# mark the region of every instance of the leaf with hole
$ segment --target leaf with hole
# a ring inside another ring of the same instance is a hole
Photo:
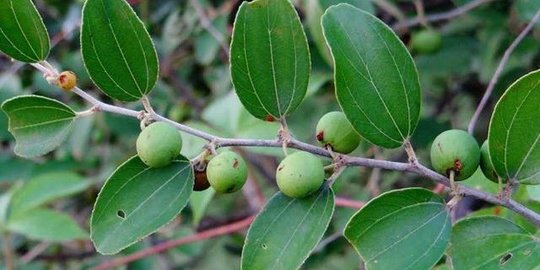
[[[322,18],[322,23],[325,37],[334,58],[334,73],[337,99],[343,111],[355,129],[367,140],[377,145],[387,148],[395,148],[401,146],[413,133],[418,122],[421,104],[421,98],[418,74],[412,58],[404,45],[389,27],[373,15],[348,4],[338,4],[327,9]]]
[[[540,184],[540,110],[537,108],[540,103],[540,69],[522,77],[508,88],[495,107],[491,120],[489,130],[489,152],[494,168],[498,175],[506,179],[513,179],[523,184]]]
[[[193,188],[194,178],[189,160],[181,156],[166,167],[158,168],[151,168],[145,165],[136,155],[118,167],[102,188],[95,203],[91,218],[91,238],[98,252],[102,254],[114,254],[154,232],[172,220],[186,206]]]
[[[67,241],[79,239],[86,239],[88,236],[86,232],[80,228],[78,224],[68,215],[48,209],[42,208],[38,208],[19,214],[15,214],[9,217],[6,227],[10,231],[22,234],[31,239],[49,241]]]
[[[42,19],[31,0],[0,0],[0,35],[0,50],[11,58],[28,63],[34,63],[42,61],[46,59],[49,53],[50,47],[50,42],[48,34]]]
[[[484,216],[482,217],[475,217],[462,220],[454,225],[449,252],[455,270],[475,269],[479,270],[504,269],[538,269],[540,259],[540,240],[512,222],[503,218],[492,216]]]
[[[450,239],[451,224],[444,200],[439,196],[426,189],[418,188],[406,188],[408,189],[395,190],[385,193],[367,203],[363,208],[352,217],[345,229],[344,234],[347,239],[358,251],[368,270],[381,269],[429,269],[437,263],[444,253]]]
[[[236,91],[242,103],[251,114],[260,119],[267,120],[276,120],[291,113],[299,106],[306,94],[311,66],[307,40],[297,13],[289,0],[256,0],[251,2],[244,2],[239,9],[235,20],[231,47],[231,76]]]
[[[158,75],[158,59],[154,45],[144,25],[125,0],[87,0],[83,8],[82,22],[81,45],[83,60],[90,77],[103,92],[113,98],[123,101],[134,101],[149,93],[156,83]]]
[[[273,196],[256,218],[248,231],[242,254],[242,269],[298,269],[304,262],[320,240],[328,227],[334,210],[334,195],[331,189],[323,187],[321,191],[304,199],[294,199],[286,196],[280,192]]]
[[[66,138],[70,131],[76,116],[75,112],[68,106],[58,101],[46,97],[31,95],[14,97],[6,101],[1,105],[2,109],[7,115],[9,119],[9,130],[16,139],[16,145],[14,150],[17,155],[28,158],[44,155],[56,149]]]

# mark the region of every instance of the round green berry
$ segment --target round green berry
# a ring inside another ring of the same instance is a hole
[[[340,153],[347,154],[355,150],[358,146],[360,142],[360,136],[354,129],[346,117],[344,113],[336,111],[330,112],[324,115],[319,121],[316,128],[316,138],[322,146],[331,146],[333,151]]]
[[[431,162],[434,169],[440,173],[449,176],[451,171],[454,171],[455,175],[455,180],[463,180],[473,175],[479,165],[480,157],[480,149],[475,139],[465,131],[456,129],[446,131],[438,135],[434,141],[431,148]]]
[[[415,51],[419,53],[430,54],[438,51],[441,46],[442,42],[441,35],[437,31],[430,29],[426,29],[420,31],[413,34],[411,38],[411,48]]]
[[[324,182],[324,169],[321,161],[313,154],[306,152],[296,152],[289,155],[279,163],[276,173],[276,178],[277,184],[281,192],[290,197],[295,198],[303,198],[317,191],[321,187]]]
[[[489,147],[488,140],[487,140],[482,144],[481,148],[480,153],[481,151],[480,166],[482,171],[486,178],[496,183],[498,183],[498,178],[499,178],[494,168],[493,164],[489,155]],[[506,180],[502,179],[504,183]]]
[[[231,193],[240,190],[246,182],[248,173],[246,164],[239,154],[231,151],[225,151],[212,158],[208,164],[206,175],[211,186],[217,191],[223,193]]]
[[[155,122],[145,128],[139,135],[136,142],[136,146],[138,155],[143,162],[150,167],[155,168],[163,167],[169,164],[180,154],[182,146],[182,137],[178,130],[173,126],[164,122]]]

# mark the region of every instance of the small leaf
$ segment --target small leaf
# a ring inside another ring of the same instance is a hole
[[[394,190],[383,194],[372,200],[353,216],[347,225],[344,234],[347,239],[356,249],[362,258],[368,270],[379,269],[429,269],[437,263],[442,256],[447,246],[450,237],[451,225],[448,212],[443,199],[430,191],[419,188],[410,188],[399,190]]]
[[[319,193],[304,199],[294,199],[286,196],[279,192],[269,201],[258,215],[248,231],[242,254],[242,269],[298,269],[316,246],[324,234],[332,217],[334,209],[334,195],[332,190],[324,187]]]
[[[14,150],[17,155],[28,158],[40,156],[49,153],[60,145],[66,138],[71,128],[76,115],[74,111],[69,107],[62,103],[52,99],[40,96],[30,95],[14,97],[6,101],[2,104],[2,108],[9,118],[9,130],[15,138],[17,143]]]
[[[507,269],[535,269],[539,266],[540,250],[540,239],[530,234],[522,228],[506,219],[493,216],[484,216],[482,217],[475,217],[462,220],[456,223],[452,231],[451,243],[449,253],[452,259],[452,263],[455,270],[476,269],[476,270]]]
[[[203,191],[193,192],[190,197],[190,204],[192,212],[192,216],[193,221],[192,222],[196,228],[204,215],[208,205],[214,196],[216,192],[212,187]]]
[[[276,120],[291,113],[299,106],[306,94],[311,66],[307,40],[297,13],[289,0],[257,0],[250,2],[243,2],[237,14],[234,26],[231,48],[231,76],[236,91],[242,103],[251,114],[260,119]]]
[[[113,98],[123,101],[134,101],[149,93],[156,83],[158,75],[158,60],[156,51],[152,41],[144,25],[125,0],[87,0],[83,8],[81,44],[83,59],[86,67],[91,78],[104,93]]]
[[[38,176],[26,183],[13,194],[11,205],[11,213],[15,215],[63,197],[83,191],[89,186],[90,182],[73,173],[62,172],[60,173],[50,173]]]
[[[421,103],[419,80],[416,68],[411,56],[404,45],[388,26],[372,15],[348,4],[340,4],[328,8],[322,19],[324,34],[334,59],[336,95],[343,111],[355,129],[366,139],[372,143],[387,148],[397,148],[412,135],[418,122]]]
[[[7,228],[11,231],[19,233],[36,240],[55,241],[67,241],[79,239],[85,239],[88,237],[86,232],[80,228],[74,220],[68,215],[50,210],[48,209],[38,208],[9,218]]]
[[[136,156],[121,164],[104,185],[99,194],[95,204],[91,219],[91,238],[98,252],[102,254],[114,254],[154,232],[174,218],[184,208],[188,201],[193,187],[193,171],[187,158],[181,157],[166,167],[154,169],[147,166]]]
[[[0,0],[0,35],[0,50],[12,58],[23,62],[34,63],[45,60],[49,54],[50,46],[49,36],[42,19],[31,0]]]
[[[507,179],[513,179],[523,184],[540,184],[540,110],[537,108],[540,103],[540,70],[529,73],[522,77],[509,87],[498,102],[494,110],[491,120],[488,137],[491,158],[495,169],[498,175]]]

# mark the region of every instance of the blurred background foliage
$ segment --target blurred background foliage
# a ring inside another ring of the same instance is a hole
[[[0,230],[4,232],[0,242],[9,242],[20,269],[87,269],[109,258],[96,254],[88,238],[88,226],[90,213],[100,187],[116,167],[135,153],[135,139],[141,128],[135,119],[103,113],[78,120],[66,144],[47,156],[25,161],[13,155],[14,140],[7,130],[7,117],[0,113]],[[157,112],[172,119],[221,136],[244,138],[274,138],[278,128],[277,123],[266,123],[252,117],[241,105],[233,90],[229,75],[228,46],[235,14],[240,2],[236,0],[130,0],[133,6],[147,26],[157,47],[160,60],[160,80],[150,97]],[[413,54],[419,71],[423,94],[423,108],[420,122],[412,140],[421,162],[429,164],[428,150],[434,137],[442,131],[451,128],[465,129],[504,51],[540,7],[540,0],[495,0],[486,2],[465,15],[431,24],[442,36],[442,46],[433,54]],[[237,150],[248,160],[250,177],[243,191],[235,194],[215,194],[211,189],[193,194],[190,204],[176,220],[150,237],[124,251],[125,255],[173,238],[177,238],[242,219],[253,214],[277,190],[274,179],[275,168],[282,155],[282,149],[250,148]],[[413,18],[417,13],[412,0],[296,0],[295,4],[305,26],[311,49],[313,71],[306,100],[288,121],[294,137],[315,144],[314,131],[317,120],[326,112],[339,109],[333,90],[331,60],[326,50],[319,21],[324,8],[339,2],[349,2],[373,13],[390,25],[394,25],[404,18]],[[114,102],[96,90],[83,66],[79,46],[79,29],[82,0],[35,0],[36,4],[46,23],[54,46],[49,61],[59,68],[76,72],[82,88],[108,102]],[[238,269],[244,232],[182,246],[130,264],[127,269]],[[334,187],[338,196],[365,201],[387,190],[409,186],[435,187],[432,182],[413,175],[366,168],[348,168]],[[80,110],[89,107],[78,98],[47,84],[38,71],[0,55],[0,102],[17,95],[30,93],[54,97]],[[339,234],[355,209],[336,208],[336,214],[324,240],[304,265],[304,269],[358,269],[359,259],[355,252]],[[491,112],[495,102],[512,81],[540,66],[540,23],[514,52],[479,123],[475,136],[480,143],[485,140]],[[511,218],[534,233],[536,228],[506,209],[491,206],[473,199],[464,199],[457,209],[456,216],[494,214]],[[402,161],[407,159],[401,150],[387,151],[365,143],[352,154],[366,157]],[[423,0],[423,6],[427,14],[446,12],[474,1],[468,0]],[[516,199],[539,212],[540,188],[520,188],[515,195]],[[184,134],[184,155],[191,158],[199,154],[204,143],[201,139]],[[495,194],[498,188],[479,172],[464,183]],[[398,32],[404,43],[409,44],[411,35],[425,27],[416,25]],[[10,209],[16,216],[6,221],[7,201],[11,201]],[[140,104],[134,103],[125,106],[141,110]]]

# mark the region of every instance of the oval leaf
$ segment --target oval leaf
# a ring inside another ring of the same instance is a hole
[[[379,269],[429,269],[439,261],[445,251],[450,237],[451,225],[448,212],[443,199],[430,191],[418,187],[387,192],[372,200],[353,216],[347,225],[344,234],[347,239],[356,249],[365,263],[368,270]]]
[[[387,148],[399,147],[414,131],[418,122],[421,103],[419,80],[416,68],[411,56],[404,45],[388,26],[372,15],[348,4],[341,4],[328,8],[322,19],[322,23],[325,37],[334,58],[336,95],[343,111],[355,129],[367,140],[377,145]]]
[[[32,239],[50,241],[67,241],[79,239],[87,239],[88,236],[86,232],[80,228],[78,224],[68,215],[51,210],[42,208],[38,208],[10,217],[7,224],[8,230],[22,234]]]
[[[138,100],[152,89],[157,81],[158,73],[158,60],[156,51],[152,41],[144,25],[125,0],[87,0],[83,8],[81,43],[82,53],[84,62],[90,76],[95,83],[104,93],[113,98],[123,101],[131,101]]]
[[[0,50],[12,58],[23,62],[34,63],[45,60],[49,54],[50,46],[49,36],[42,19],[31,0],[0,0],[0,35]]]
[[[478,270],[505,269],[535,269],[539,266],[540,250],[540,239],[530,234],[522,228],[506,219],[492,216],[484,216],[465,219],[456,223],[452,231],[451,245],[449,251],[454,269],[457,270],[474,269]]]
[[[508,88],[495,107],[491,121],[488,135],[490,154],[493,164],[498,175],[507,179],[513,179],[524,184],[540,184],[540,110],[537,108],[540,103],[540,70],[530,73],[519,79]]]
[[[120,166],[106,182],[98,195],[91,218],[91,238],[98,252],[102,254],[114,254],[152,233],[170,221],[184,208],[188,201],[193,187],[193,174],[191,166],[188,160],[182,157],[165,167],[154,169],[146,166],[136,155]]]
[[[20,96],[7,100],[2,104],[2,108],[9,118],[9,130],[16,139],[16,145],[14,150],[17,155],[28,158],[39,156],[49,153],[60,145],[66,138],[70,131],[75,118],[76,114],[70,107],[58,101],[46,97],[31,95]]]
[[[250,2],[244,2],[239,9],[235,20],[231,47],[231,77],[237,93],[242,103],[251,114],[260,119],[273,120],[279,119],[295,110],[299,106],[306,94],[311,66],[307,40],[298,16],[292,4],[287,0],[258,0]]]
[[[293,199],[279,192],[269,201],[258,215],[248,231],[242,254],[242,269],[298,269],[316,246],[324,234],[332,217],[334,209],[334,195],[332,189],[325,188],[318,193],[304,199]]]

